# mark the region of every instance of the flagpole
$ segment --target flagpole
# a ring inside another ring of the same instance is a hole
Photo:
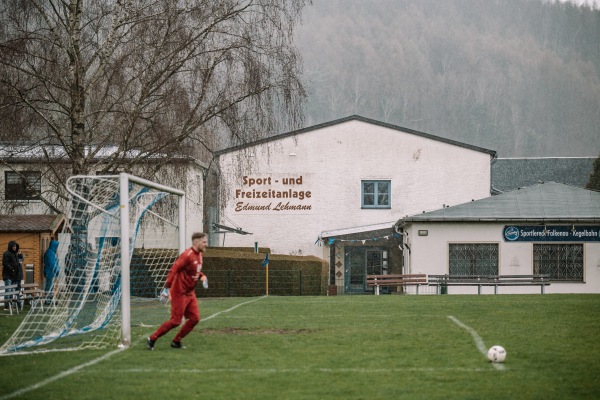
[[[264,261],[263,260],[262,265],[266,270],[266,296],[268,296],[269,288],[268,282],[269,268],[269,264],[268,253],[267,251]]]

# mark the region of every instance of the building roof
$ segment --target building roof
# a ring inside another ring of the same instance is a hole
[[[64,147],[56,145],[19,145],[0,143],[0,159],[12,163],[35,163],[44,162],[48,159],[58,162],[70,163]],[[96,152],[94,156],[93,160],[97,162],[113,158],[126,160],[130,160],[136,158],[143,158],[145,162],[162,162],[164,158],[168,158],[170,163],[194,163],[204,169],[208,169],[208,165],[190,156],[184,155],[170,155],[159,153],[153,154],[145,153],[139,150],[131,149],[126,151],[122,151],[116,146],[111,145],[98,148],[91,146],[86,146],[84,150],[87,157],[92,152]]]
[[[557,182],[580,187],[585,187],[593,170],[593,163],[596,157],[536,157],[532,158],[499,158],[494,161],[491,169],[492,187],[499,191],[505,191],[527,186],[533,185],[539,182]]]
[[[411,222],[465,222],[486,221],[495,222],[499,221],[564,222],[600,222],[600,192],[589,190],[554,182],[547,182],[506,192],[490,197],[426,213],[409,216],[399,220],[397,224],[405,224]]]
[[[386,222],[375,224],[338,229],[326,231],[322,231],[320,237],[325,238],[355,234],[359,233],[372,232],[382,230],[392,229],[394,225],[395,221]]]
[[[227,153],[278,140],[284,138],[301,134],[351,121],[359,121],[395,130],[446,143],[476,151],[486,153],[495,157],[496,153],[495,151],[445,138],[387,123],[355,115],[343,118],[289,132],[241,145],[231,147],[215,152],[217,156]]]
[[[44,215],[27,215],[12,214],[8,215],[0,215],[0,232],[50,232],[54,233],[61,225],[65,218],[64,214]]]

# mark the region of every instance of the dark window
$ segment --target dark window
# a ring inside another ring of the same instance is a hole
[[[388,179],[384,181],[362,181],[362,208],[390,208],[391,206],[390,193],[391,183]]]
[[[497,243],[461,243],[459,244],[449,244],[449,275],[498,275],[499,247]]]
[[[534,261],[533,270],[534,274],[542,274],[549,275],[550,279],[564,281],[574,281],[583,282],[583,244],[534,244],[533,249]]]
[[[23,171],[19,172],[9,171],[5,171],[5,200],[33,200],[38,199],[41,192],[41,173],[38,171]]]

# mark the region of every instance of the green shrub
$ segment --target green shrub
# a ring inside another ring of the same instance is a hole
[[[204,262],[203,271],[209,279],[209,289],[204,291],[199,284],[196,295],[203,297],[243,296],[257,296],[266,294],[266,270],[262,265],[266,253],[255,253],[249,248],[210,248],[204,255]],[[298,256],[269,254],[269,295],[326,295],[328,272],[328,264],[322,259],[312,256]],[[131,261],[131,290],[132,296],[146,297],[155,297],[162,288],[163,282],[159,282],[158,288],[154,279],[153,269],[169,269],[177,257],[177,251],[170,249],[135,249]],[[159,265],[152,260],[163,259]]]
[[[205,254],[203,271],[209,279],[209,289],[206,291],[199,289],[196,294],[203,297],[232,296],[251,296],[264,295],[266,291],[266,269],[261,265],[266,255],[262,253],[254,253],[242,251],[222,250],[218,251],[209,251]],[[328,265],[324,260],[313,256],[297,256],[269,254],[269,294],[276,295],[324,295],[326,292]]]

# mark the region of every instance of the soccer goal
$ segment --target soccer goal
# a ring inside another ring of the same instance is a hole
[[[185,192],[123,173],[117,176],[76,176],[69,178],[66,185],[70,196],[70,207],[63,232],[59,234],[58,259],[58,273],[43,300],[35,303],[13,335],[0,348],[0,354],[6,354],[127,346],[131,345],[131,325],[156,325],[164,315],[164,304],[159,301],[169,268],[185,245]]]

